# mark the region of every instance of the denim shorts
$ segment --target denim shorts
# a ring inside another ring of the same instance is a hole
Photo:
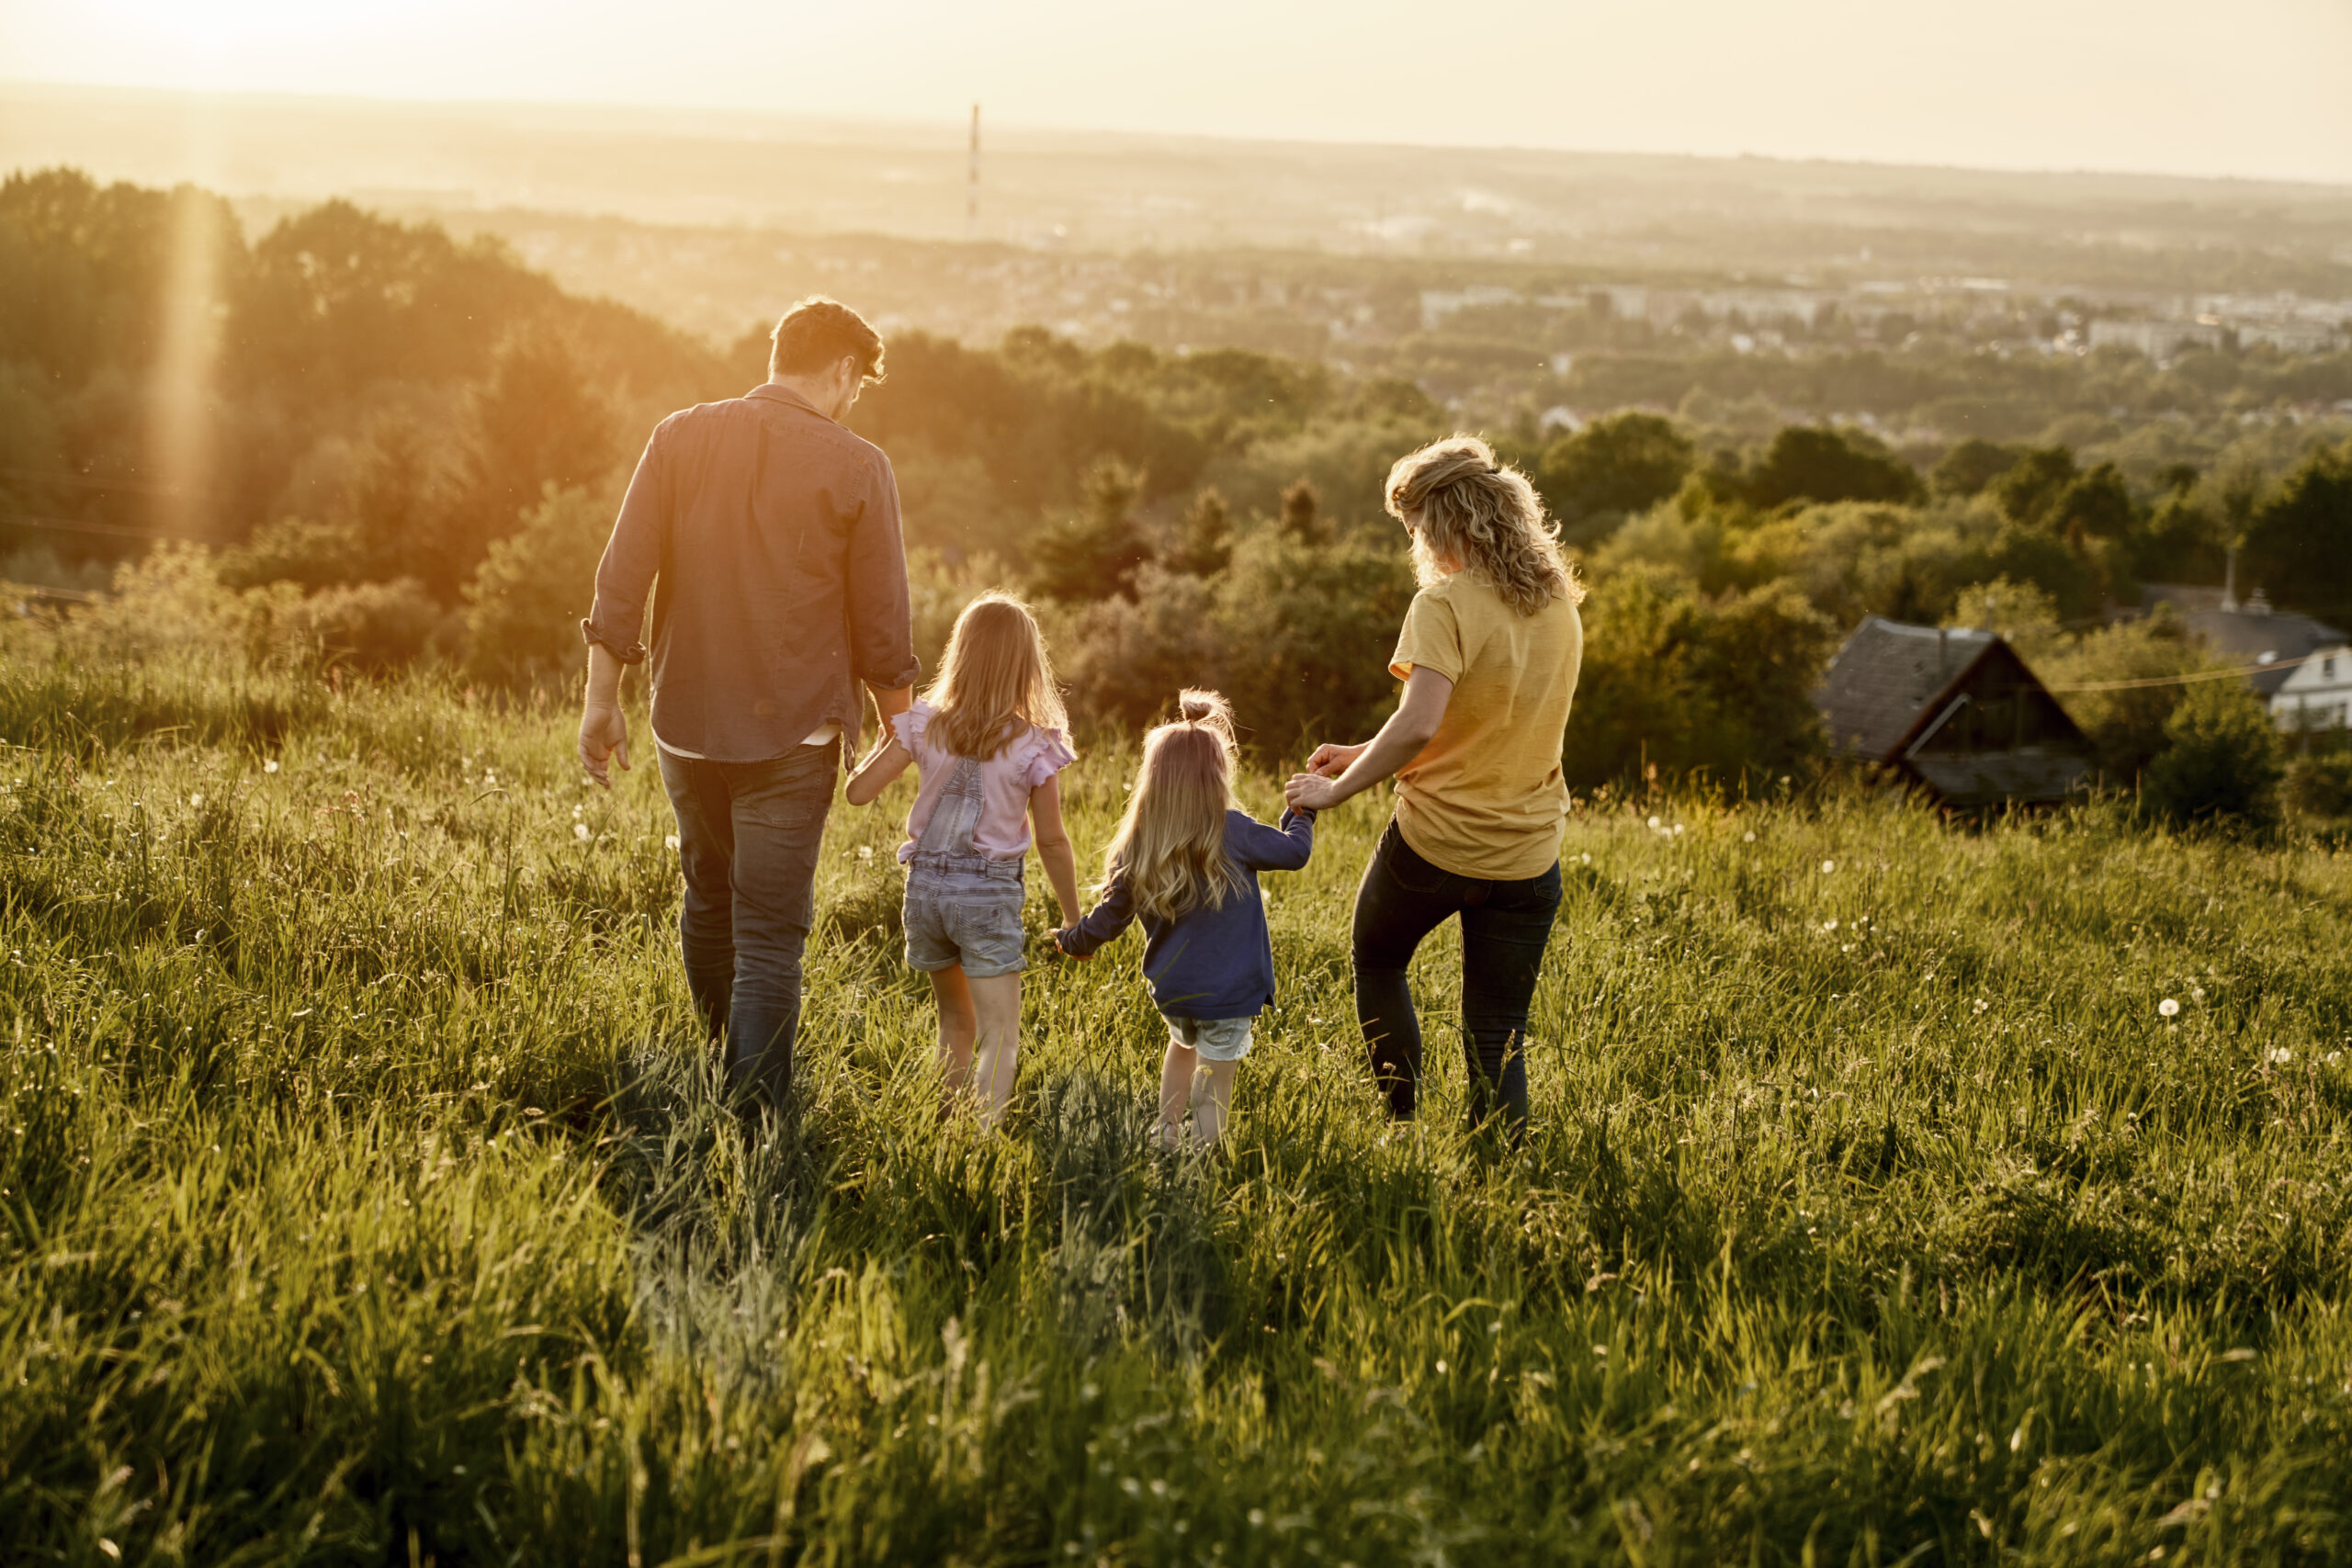
[[[960,965],[968,978],[989,978],[1023,972],[1026,966],[1023,914],[1025,883],[1017,875],[1010,878],[960,871],[943,871],[918,866],[910,869],[903,907],[906,963],[919,972],[934,973]]]
[[[1204,1021],[1165,1015],[1173,1043],[1193,1050],[1203,1061],[1229,1062],[1244,1059],[1250,1049],[1254,1018],[1246,1018]]]

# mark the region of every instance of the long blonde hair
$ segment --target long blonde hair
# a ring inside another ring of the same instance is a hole
[[[1217,693],[1188,689],[1179,696],[1180,718],[1148,731],[1129,802],[1104,859],[1105,885],[1124,881],[1136,911],[1150,919],[1176,920],[1202,906],[1216,909],[1243,887],[1225,849],[1226,813],[1234,806],[1232,788],[1237,750],[1229,704]]]
[[[973,600],[957,616],[938,671],[922,694],[934,711],[927,731],[949,753],[986,761],[1031,727],[1066,728],[1067,717],[1043,635],[1027,605],[1008,595],[989,592]]]
[[[1557,597],[1580,604],[1586,592],[1556,541],[1555,533],[1532,484],[1518,469],[1498,463],[1490,446],[1474,435],[1457,434],[1410,453],[1393,465],[1385,485],[1385,509],[1412,531],[1414,561],[1419,582],[1429,588],[1459,570],[1489,586],[1521,616],[1535,615]]]

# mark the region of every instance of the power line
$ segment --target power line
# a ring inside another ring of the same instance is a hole
[[[2047,684],[2044,689],[2053,694],[2130,690],[2229,679],[2240,679],[2269,671],[2290,669],[2305,663],[2320,655],[2314,653],[2244,667],[2203,671],[2174,675],[2129,679],[2115,681]]]

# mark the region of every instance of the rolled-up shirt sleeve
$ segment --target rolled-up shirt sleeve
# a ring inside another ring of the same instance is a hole
[[[584,629],[589,638],[625,657],[639,645],[647,604],[669,534],[671,516],[663,439],[670,422],[664,421],[654,432],[634,472],[597,571],[594,606]]]
[[[893,471],[885,458],[874,475],[873,494],[853,531],[848,567],[846,617],[852,671],[869,686],[887,691],[911,686],[922,669],[912,646],[910,603],[906,570],[899,494]]]

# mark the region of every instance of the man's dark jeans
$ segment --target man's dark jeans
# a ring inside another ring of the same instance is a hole
[[[803,952],[814,919],[813,885],[822,832],[839,768],[840,742],[800,746],[778,760],[741,763],[716,762],[660,751],[661,770],[677,818],[685,890],[680,919],[681,944],[690,991],[714,1042],[724,1042],[729,1087],[740,1099],[756,1096],[779,1108],[789,1091],[800,1004]]]
[[[1408,984],[1408,965],[1423,938],[1457,912],[1462,921],[1463,1011],[1470,1122],[1475,1128],[1501,1110],[1514,1142],[1523,1137],[1528,1100],[1524,1050],[1529,1010],[1552,925],[1563,897],[1559,866],[1526,880],[1483,880],[1456,875],[1430,863],[1407,844],[1392,820],[1366,868],[1353,915],[1353,959],[1357,1012],[1374,1073],[1396,1121],[1412,1120],[1421,1067],[1422,1040]]]

